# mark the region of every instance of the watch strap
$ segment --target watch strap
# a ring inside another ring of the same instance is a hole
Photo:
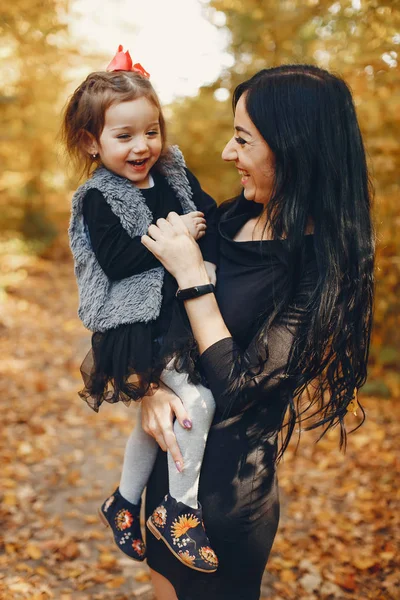
[[[215,292],[215,286],[212,284],[207,284],[203,285],[195,286],[188,288],[182,289],[178,289],[176,293],[176,297],[180,300],[186,300],[196,298],[206,294]]]

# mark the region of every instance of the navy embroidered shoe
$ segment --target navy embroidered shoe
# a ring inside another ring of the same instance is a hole
[[[209,573],[215,572],[218,567],[218,559],[210,544],[204,528],[201,505],[196,510],[181,502],[177,502],[174,498],[167,494],[162,502],[153,512],[147,521],[147,527],[156,538],[163,541],[177,559],[190,568],[199,571]]]
[[[131,503],[122,496],[117,488],[113,494],[104,502],[99,510],[99,516],[104,525],[111,528],[114,536],[114,540],[119,549],[130,558],[137,561],[143,561],[146,556],[146,547],[143,540],[140,525],[140,503],[136,505]]]

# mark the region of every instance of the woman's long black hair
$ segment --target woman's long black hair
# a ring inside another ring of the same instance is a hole
[[[260,371],[243,361],[241,377],[234,377],[225,392],[228,399],[227,416],[245,390],[246,382],[262,372],[269,355],[266,345],[269,330],[289,311],[306,266],[306,232],[309,225],[313,225],[318,281],[308,307],[307,318],[297,329],[287,365],[286,372],[293,394],[285,411],[287,418],[281,425],[282,441],[278,457],[283,455],[296,425],[301,425],[299,430],[323,427],[322,435],[331,427],[339,424],[341,446],[346,442],[345,416],[353,403],[364,412],[356,397],[357,390],[365,383],[372,322],[374,279],[374,236],[371,218],[372,187],[369,180],[364,147],[350,90],[342,79],[318,67],[309,65],[286,65],[261,71],[234,89],[233,110],[244,93],[248,115],[275,155],[275,178],[272,195],[265,208],[267,223],[275,239],[285,239],[286,257],[286,277],[276,284],[274,310],[266,310],[256,342]],[[193,382],[197,382],[196,360],[199,355],[192,337],[186,346],[177,349],[175,365],[177,369],[188,372]]]
[[[324,431],[340,423],[342,444],[346,439],[344,419],[355,392],[365,383],[372,322],[373,294],[374,238],[370,209],[371,191],[363,143],[350,90],[342,79],[315,66],[303,65],[285,65],[263,70],[237,87],[232,98],[234,111],[240,97],[245,93],[245,105],[250,118],[275,155],[276,169],[273,194],[265,209],[274,238],[286,238],[289,254],[287,280],[272,315],[268,317],[258,340],[265,345],[265,333],[289,305],[304,265],[304,234],[310,219],[314,226],[315,249],[319,278],[306,328],[299,332],[292,349],[287,372],[294,382],[294,400],[289,407],[286,435],[281,452],[285,449],[296,424],[306,423],[308,429],[324,425]],[[305,408],[303,400],[307,394],[308,398]]]

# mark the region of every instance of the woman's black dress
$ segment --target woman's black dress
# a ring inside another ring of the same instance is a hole
[[[167,578],[174,586],[179,600],[255,600],[259,598],[261,580],[278,525],[279,503],[275,464],[278,432],[291,392],[291,384],[284,374],[295,331],[307,318],[307,307],[316,285],[317,273],[312,236],[305,236],[306,265],[292,304],[279,323],[272,326],[268,334],[269,357],[262,372],[243,384],[244,362],[256,364],[252,342],[263,321],[274,305],[274,300],[287,271],[286,242],[281,240],[245,242],[232,241],[234,236],[247,220],[259,212],[260,206],[245,200],[242,195],[222,215],[219,226],[220,238],[220,252],[216,294],[221,313],[232,336],[215,343],[201,355],[201,364],[217,403],[215,418],[209,434],[200,479],[199,500],[202,505],[205,525],[210,541],[219,558],[219,568],[213,575],[197,572],[181,564],[160,541],[147,532],[148,562],[150,567]],[[166,454],[160,450],[146,491],[146,514],[147,518],[169,489]],[[239,381],[244,390],[232,407],[223,390]],[[229,417],[224,418],[229,407]]]

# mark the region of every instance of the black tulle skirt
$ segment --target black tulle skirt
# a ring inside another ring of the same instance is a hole
[[[194,384],[202,380],[196,366],[198,356],[197,347],[183,306],[176,299],[163,304],[160,316],[157,320],[146,323],[136,323],[123,325],[105,332],[95,332],[92,336],[92,345],[80,368],[84,386],[79,394],[96,413],[103,402],[114,403],[121,401],[127,405],[142,398],[148,393],[150,386],[159,384],[161,372],[172,359],[178,371],[187,371]]]

